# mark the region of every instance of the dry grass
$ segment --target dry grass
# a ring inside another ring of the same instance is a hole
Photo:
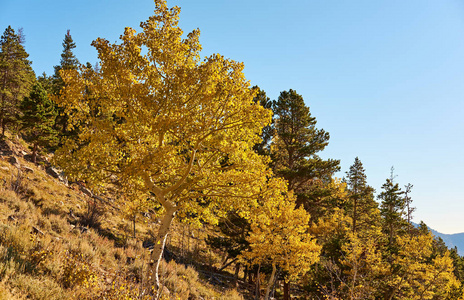
[[[28,298],[40,300],[59,300],[70,299],[68,293],[55,281],[45,276],[34,276],[26,274],[18,274],[10,279],[10,285],[14,288],[20,290],[22,295],[27,295]]]
[[[0,300],[22,300],[26,298],[21,296],[12,294],[11,291],[12,287],[5,284],[6,283],[2,281],[1,283],[0,281]]]
[[[15,300],[26,299],[103,299],[151,299],[150,294],[142,288],[149,254],[142,246],[142,241],[151,237],[157,229],[153,221],[146,217],[138,217],[136,225],[136,238],[133,237],[133,223],[129,220],[125,220],[116,208],[117,201],[110,205],[98,203],[100,211],[94,216],[90,216],[89,203],[95,203],[95,199],[91,199],[82,193],[77,185],[73,184],[67,187],[47,174],[43,167],[37,166],[21,157],[17,157],[21,165],[30,168],[33,172],[18,172],[17,167],[9,163],[8,157],[0,156],[0,300],[7,299]],[[243,299],[237,291],[218,288],[206,283],[193,268],[171,261],[161,265],[161,278],[164,287],[161,299]],[[176,223],[169,241],[170,247],[185,258],[184,262],[191,261],[200,257],[202,261],[218,265],[221,260],[220,255],[202,249],[206,247],[202,239],[207,234],[198,230],[194,232],[195,238],[190,239],[192,232],[186,231],[186,224]],[[21,141],[12,142],[8,140],[9,146],[16,153],[27,150],[27,144]]]

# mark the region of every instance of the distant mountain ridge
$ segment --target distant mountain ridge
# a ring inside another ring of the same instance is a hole
[[[456,247],[460,256],[464,256],[464,233],[448,234],[441,233],[427,226],[428,228],[432,233],[435,237],[439,237],[443,240],[447,247],[451,249],[452,248]],[[412,222],[415,227],[419,227],[419,224]]]

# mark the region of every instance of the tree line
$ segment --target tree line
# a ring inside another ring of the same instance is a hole
[[[206,239],[209,246],[227,253],[223,266],[234,264],[236,277],[255,285],[257,298],[261,297],[262,284],[266,300],[276,295],[276,282],[282,282],[282,299],[290,299],[292,291],[311,299],[462,299],[463,261],[455,249],[449,250],[440,239],[435,239],[423,223],[417,228],[412,225],[411,184],[400,187],[392,170],[376,197],[374,188],[368,185],[366,172],[358,156],[342,180],[333,175],[340,170],[339,160],[320,158],[320,154],[329,143],[330,134],[319,128],[303,98],[294,90],[282,91],[277,100],[270,100],[259,87],[250,87],[244,76],[242,64],[217,54],[200,58],[199,29],[184,36],[178,25],[179,7],[168,8],[165,1],[157,0],[154,15],[141,24],[141,32],[126,28],[119,44],[98,37],[92,44],[98,51],[99,67],[80,63],[72,52],[76,46],[69,31],[65,35],[60,63],[52,76],[35,76],[24,47],[24,35],[8,27],[0,39],[0,122],[3,139],[6,131],[21,135],[31,144],[32,160],[36,163],[41,151],[55,151],[54,163],[63,168],[70,179],[82,181],[97,192],[117,183],[121,196],[134,215],[152,209],[162,217],[150,259],[155,263],[147,271],[156,292],[159,281],[158,269],[172,221],[176,218],[201,226],[211,226],[216,233]]]

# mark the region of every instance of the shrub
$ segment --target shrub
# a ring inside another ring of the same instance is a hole
[[[97,280],[96,273],[92,269],[91,265],[87,262],[82,254],[80,255],[73,254],[69,252],[66,252],[64,263],[62,267],[63,268],[62,281],[63,285],[67,288],[73,287],[77,285],[84,285],[85,287],[89,287],[93,285]]]
[[[19,289],[21,293],[27,295],[27,299],[28,298],[39,300],[61,300],[68,299],[65,293],[59,285],[59,284],[46,277],[42,276],[38,277],[34,277],[30,275],[24,274],[18,274],[10,279],[10,285]]]
[[[16,203],[16,202],[20,201],[18,195],[12,190],[6,189],[8,190],[0,189],[0,202],[4,202],[10,204]]]
[[[86,210],[82,215],[79,221],[79,223],[83,225],[83,226],[87,226],[92,228],[96,228],[96,229],[100,228],[101,223],[101,219],[103,215],[104,211],[103,207],[97,203],[97,201],[93,199],[87,201]]]

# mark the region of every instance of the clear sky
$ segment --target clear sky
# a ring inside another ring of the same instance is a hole
[[[398,181],[402,187],[409,182],[414,185],[412,195],[416,208],[414,222],[424,221],[431,227],[444,233],[464,232],[464,156],[464,2],[460,0],[391,0],[385,1],[283,0],[168,0],[168,6],[178,5],[182,8],[180,26],[187,32],[199,27],[204,56],[217,53],[245,63],[245,74],[252,84],[260,86],[271,99],[276,99],[282,90],[294,89],[303,96],[312,113],[318,119],[318,126],[331,133],[330,144],[320,156],[341,159],[342,172],[336,175],[342,178],[357,155],[364,164],[369,182],[378,192],[394,165]],[[23,27],[26,38],[25,46],[37,74],[53,74],[53,66],[59,64],[63,40],[68,28],[77,46],[74,52],[81,62],[97,63],[96,50],[90,46],[91,41],[100,36],[114,43],[127,25],[139,31],[138,25],[154,12],[154,2],[150,0],[70,0],[66,1],[36,0],[0,0],[0,27],[2,31],[10,24],[14,29]]]

